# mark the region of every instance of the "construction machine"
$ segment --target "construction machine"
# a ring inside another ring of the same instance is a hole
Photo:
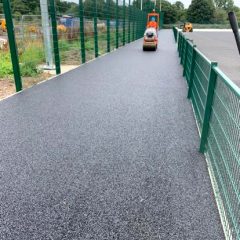
[[[6,32],[6,20],[4,19],[0,19],[0,30],[4,32]]]
[[[156,10],[153,10],[153,12],[148,14],[147,21],[147,28],[155,28],[157,31],[159,28],[159,20],[160,22],[159,14],[154,11]]]
[[[185,22],[182,26],[182,31],[185,32],[193,32],[193,27],[192,23],[188,22]]]

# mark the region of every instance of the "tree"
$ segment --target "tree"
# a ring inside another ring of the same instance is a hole
[[[232,0],[214,0],[215,6],[218,8],[220,8],[228,11],[233,10],[234,5],[234,1]]]
[[[148,0],[142,0],[143,11],[148,12],[152,11],[154,8],[155,7],[153,2],[152,2]],[[141,0],[134,0],[133,2],[133,6],[134,6],[140,9],[141,7]]]
[[[214,23],[219,24],[223,24],[227,22],[227,17],[228,19],[227,13],[224,9],[218,8],[217,8],[214,15]]]
[[[34,10],[33,8],[30,13],[30,11],[28,5],[22,0],[13,0],[12,3],[12,13],[16,15],[24,15],[28,14],[28,15],[32,13],[32,10]]]
[[[184,4],[180,1],[176,1],[176,3],[174,4],[178,10],[184,10]]]
[[[162,3],[162,10],[164,13],[164,23],[167,24],[175,23],[177,20],[178,14],[178,10],[176,6],[165,0],[163,0]],[[160,0],[157,1],[159,7]]]
[[[3,14],[3,4],[0,0],[0,14]]]
[[[84,3],[84,10],[85,16],[90,17],[90,18],[94,17],[95,5],[95,1],[93,0],[85,0]],[[106,19],[106,14],[107,4],[105,0],[97,0],[97,17],[99,18]],[[112,19],[114,17],[116,8],[116,5],[113,0],[111,0],[110,3],[110,13],[108,13]],[[119,4],[119,15],[120,13],[120,8],[121,6]]]
[[[177,20],[180,21],[184,21],[185,23],[186,19],[186,15],[187,11],[184,7],[184,4],[180,1],[178,1],[174,4],[177,9]]]
[[[187,17],[190,22],[197,23],[210,23],[212,22],[214,18],[214,14],[215,10],[213,3],[211,0],[192,0],[192,2],[187,12]]]

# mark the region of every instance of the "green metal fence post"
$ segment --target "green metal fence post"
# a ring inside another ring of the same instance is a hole
[[[130,0],[129,0],[128,11],[128,43],[130,43],[131,39],[131,6],[130,6],[131,4]]]
[[[196,45],[193,45],[193,51],[191,63],[190,77],[189,81],[188,92],[187,98],[190,99],[191,97],[192,86],[193,84],[194,72],[196,60]]]
[[[183,63],[183,57],[186,45],[187,40],[183,35],[182,41],[181,54],[180,64],[182,65]]]
[[[140,37],[140,26],[141,28],[140,21],[140,10],[138,10],[137,13],[137,39],[141,38]]]
[[[161,11],[160,14],[160,29],[163,29],[164,21],[164,14],[165,16],[164,12]]]
[[[189,44],[188,43],[188,39],[186,39],[185,55],[184,57],[183,68],[183,78],[186,74],[186,67],[188,55],[188,50]]]
[[[136,23],[135,28],[135,35],[134,39],[136,40],[137,39],[138,31],[138,10],[136,7],[135,14],[135,19]]]
[[[184,42],[185,38],[182,34],[181,38],[181,42],[180,55],[180,61],[181,61],[183,49],[184,47]]]
[[[12,65],[14,74],[15,86],[17,92],[22,90],[22,83],[20,69],[19,63],[18,54],[16,43],[14,28],[12,17],[11,8],[9,0],[3,0],[3,4],[4,12],[6,20],[7,34],[8,34],[9,44],[11,56]]]
[[[110,0],[107,0],[107,9],[106,7],[107,11],[106,10],[107,18],[107,52],[110,52],[111,51],[110,42],[110,37],[111,39],[110,34]]]
[[[132,41],[134,41],[135,31],[135,10],[133,6],[132,8]]]
[[[99,54],[98,51],[98,35],[97,20],[98,22],[97,15],[98,17],[97,12],[97,0],[94,0],[94,37],[95,53],[95,57],[97,58]]]
[[[116,13],[116,48],[120,47],[119,46],[119,11],[118,0],[116,0],[116,11],[115,9]]]
[[[204,115],[203,124],[201,136],[200,147],[200,152],[203,153],[205,152],[205,147],[208,136],[210,119],[212,110],[213,99],[214,97],[214,92],[216,84],[217,75],[214,69],[217,65],[217,63],[216,62],[212,62],[211,65],[211,69],[209,79],[208,89],[207,93],[207,97],[205,106],[205,110]]]
[[[125,0],[123,0],[123,45],[125,45],[125,31],[126,17],[126,11]]]
[[[50,12],[52,28],[53,39],[54,55],[55,60],[56,74],[60,74],[61,72],[60,59],[59,50],[58,39],[57,26],[56,15],[55,0],[49,0],[50,2]]]
[[[182,38],[181,33],[179,33],[178,42],[178,48],[179,58],[180,56],[181,46],[181,42]]]
[[[79,6],[80,22],[80,31],[81,47],[81,53],[82,63],[85,63],[86,62],[85,45],[85,38],[84,21],[84,15],[83,0],[79,0]]]

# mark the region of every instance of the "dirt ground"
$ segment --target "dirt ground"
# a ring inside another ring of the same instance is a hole
[[[16,92],[15,87],[14,80],[10,78],[3,78],[5,79],[0,79],[0,100],[5,98],[15,93]],[[30,87],[40,82],[49,78],[54,75],[49,73],[43,73],[36,77],[27,77],[23,78],[23,88],[25,89]]]
[[[46,71],[39,75],[35,77],[24,77],[22,78],[23,84],[23,89],[29,88],[30,87],[42,81],[46,80],[55,75],[55,70],[46,70]],[[7,78],[1,79],[0,77],[0,100],[1,100],[15,93],[16,92],[13,78]],[[80,65],[62,65],[61,68],[61,72],[64,73],[69,71],[79,66]]]

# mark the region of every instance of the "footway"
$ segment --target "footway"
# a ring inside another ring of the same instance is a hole
[[[113,239],[212,239],[224,239],[219,217],[204,156],[198,153],[199,141],[198,133],[190,103],[186,98],[186,85],[183,78],[172,33],[166,30],[160,32],[160,43],[158,52],[142,52],[140,40],[68,73],[18,94],[0,103],[0,197],[0,239]]]

